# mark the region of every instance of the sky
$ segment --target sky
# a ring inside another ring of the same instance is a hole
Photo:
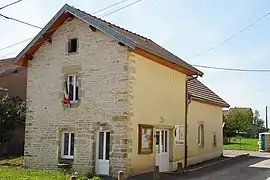
[[[108,16],[104,17],[104,19],[131,31],[139,34],[151,39],[187,62],[193,64],[231,68],[264,69],[270,69],[270,38],[269,34],[270,30],[270,15],[258,23],[242,33],[238,32],[270,11],[270,1],[266,0],[221,0],[217,1],[213,0],[142,0],[142,1]],[[270,89],[269,73],[239,72],[226,71],[198,68],[205,73],[203,77],[199,79],[213,91],[225,100],[233,107],[250,107],[254,110],[259,110],[262,118],[265,118],[265,106],[270,105],[270,98],[268,90]],[[65,3],[69,4],[86,12],[91,13],[120,1],[120,0],[40,0],[24,0],[17,4],[1,10],[0,13],[42,27],[50,20]],[[0,32],[1,36],[0,41],[0,59],[16,56],[27,44],[29,41],[7,49],[1,50],[2,48],[35,36],[41,30],[24,25],[11,20],[6,20],[0,17]],[[117,6],[94,15],[99,16],[137,0],[130,0]],[[222,45],[217,46],[213,51],[207,51],[207,49],[220,43],[232,35],[236,35],[235,38]],[[16,0],[1,0],[0,7],[15,1]],[[199,52],[201,56],[196,56]]]

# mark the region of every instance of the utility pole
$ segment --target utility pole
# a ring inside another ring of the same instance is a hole
[[[266,129],[268,129],[268,110],[266,105]]]

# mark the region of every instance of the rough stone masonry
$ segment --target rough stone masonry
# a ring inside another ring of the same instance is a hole
[[[60,147],[61,131],[66,130],[74,131],[75,137],[75,143],[73,167],[74,171],[89,172],[94,172],[95,160],[96,131],[102,129],[111,131],[110,168],[110,174],[116,176],[119,170],[126,172],[127,146],[128,141],[127,130],[130,108],[131,106],[128,99],[130,95],[129,72],[128,51],[127,47],[119,45],[117,41],[99,31],[93,32],[88,25],[75,18],[73,20],[67,21],[53,34],[51,43],[47,42],[42,45],[29,63],[27,90],[27,103],[30,111],[27,115],[26,125],[25,148],[25,164],[28,168],[49,170],[56,169],[61,158],[60,151]],[[63,87],[64,79],[67,75],[74,73],[78,74],[79,80],[79,102],[71,106],[63,105]],[[67,41],[71,38],[78,38],[79,45],[77,53],[67,54]]]

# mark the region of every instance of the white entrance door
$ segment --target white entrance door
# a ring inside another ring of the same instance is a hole
[[[101,131],[97,133],[96,153],[96,163],[95,170],[97,174],[104,175],[109,175],[109,163],[110,139],[110,132],[108,131]]]
[[[159,171],[162,172],[168,172],[169,170],[169,131],[167,130],[157,130],[156,133],[156,165],[159,166]]]

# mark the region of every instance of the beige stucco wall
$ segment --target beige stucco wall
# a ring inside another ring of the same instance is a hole
[[[188,165],[196,163],[222,155],[223,145],[222,138],[223,140],[222,121],[222,107],[201,102],[194,100],[192,100],[188,110]],[[198,132],[197,128],[199,123],[204,123],[204,148],[198,147],[197,142],[197,136]],[[213,134],[216,133],[217,145],[216,147],[213,147]]]
[[[130,126],[132,127],[129,131],[132,138],[132,142],[129,149],[128,160],[129,165],[128,174],[135,174],[146,171],[152,170],[155,164],[155,137],[154,140],[154,149],[152,154],[144,155],[138,154],[138,124],[147,124],[171,128],[175,125],[184,125],[185,111],[185,85],[186,75],[147,59],[137,54],[131,52],[129,55],[129,60],[134,70],[132,74],[133,84],[133,99],[131,100],[132,108],[132,115],[130,121]],[[173,146],[173,147],[170,161],[172,162],[184,159],[184,145]],[[170,140],[172,141],[174,137],[171,129],[170,134]],[[170,142],[172,145],[174,142]]]
[[[103,122],[107,123],[106,129],[111,130],[111,156],[110,163],[111,167],[110,172],[113,176],[119,170],[125,171],[126,159],[126,149],[127,139],[126,135],[127,125],[127,117],[129,110],[129,105],[127,101],[128,91],[128,72],[126,67],[128,63],[127,57],[128,55],[127,48],[119,45],[117,41],[99,31],[92,32],[87,24],[75,18],[74,20],[65,22],[53,35],[51,44],[48,42],[42,45],[29,63],[27,91],[27,103],[30,111],[27,115],[25,146],[25,161],[26,167],[44,169],[56,169],[59,161],[59,149],[61,129],[69,129],[75,132],[75,147],[73,169],[86,172],[94,172],[95,148],[95,137],[97,130],[102,129],[97,122]],[[78,107],[73,107],[63,106],[62,102],[63,98],[63,87],[64,77],[66,73],[78,73],[80,80],[80,102]],[[67,40],[74,37],[79,39],[79,48],[78,53],[72,54],[67,54],[66,47]]]

